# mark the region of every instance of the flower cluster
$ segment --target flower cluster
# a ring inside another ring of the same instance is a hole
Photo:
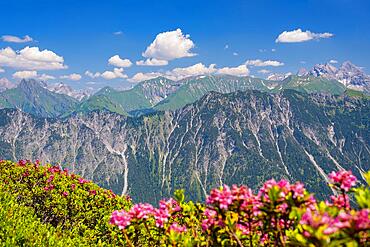
[[[323,212],[315,211],[308,209],[303,215],[299,223],[302,224],[304,229],[305,229],[304,234],[305,237],[311,237],[313,233],[321,229],[323,234],[328,235],[337,233],[341,230],[348,231],[352,231],[353,230],[357,232],[362,231],[366,231],[370,230],[370,226],[369,209],[363,209],[359,211],[352,211],[348,213],[342,210],[337,216],[332,216],[327,212]],[[305,227],[309,225],[309,228]]]
[[[155,218],[155,223],[157,227],[162,227],[163,229],[164,224],[168,222],[170,217],[175,213],[181,210],[179,204],[172,198],[168,200],[161,200],[159,203],[159,208],[155,208],[150,204],[146,203],[142,203],[136,204],[128,211],[123,210],[119,211],[114,211],[111,216],[110,221],[111,224],[116,225],[121,229],[123,229],[127,226],[131,224],[131,222],[138,222],[142,220],[145,220],[151,217]]]
[[[110,190],[103,189],[96,185],[74,174],[70,174],[68,170],[58,166],[54,166],[47,164],[41,164],[40,161],[32,162],[28,160],[21,160],[16,163],[9,161],[2,160],[0,163],[0,194],[6,193],[13,198],[16,203],[25,207],[27,212],[33,212],[32,217],[39,222],[50,226],[54,232],[41,232],[39,233],[48,236],[57,233],[58,236],[63,234],[70,235],[71,239],[80,238],[88,245],[94,245],[91,235],[96,239],[109,245],[122,245],[122,241],[115,237],[119,229],[108,228],[109,224],[106,220],[110,215],[113,210],[120,208],[128,208],[132,205],[125,197],[117,196]],[[31,245],[35,245],[31,240],[27,239]],[[2,200],[0,200],[0,209],[2,206]],[[24,225],[30,222],[25,220]],[[13,245],[19,245],[12,241]],[[18,216],[23,217],[23,213]],[[78,236],[72,236],[77,233]]]
[[[286,246],[287,244],[300,246],[327,245],[337,246],[344,242],[350,243],[356,246],[369,242],[370,232],[370,211],[369,206],[370,190],[366,188],[352,188],[358,179],[350,172],[344,171],[330,173],[334,188],[339,192],[330,196],[331,202],[327,201],[318,202],[313,195],[307,192],[303,184],[299,182],[291,183],[286,180],[277,181],[273,179],[266,181],[256,194],[249,187],[234,185],[230,187],[225,185],[217,189],[212,189],[206,199],[206,204],[185,203],[183,197],[175,194],[177,200],[172,199],[160,201],[158,209],[149,204],[137,204],[128,211],[115,211],[111,216],[110,223],[123,229],[129,242],[133,240],[133,245],[141,245],[140,236],[145,239],[145,244],[158,245],[162,244],[192,246],[200,245],[215,246]],[[357,211],[351,208],[348,192],[356,192],[356,198],[361,204],[361,208]],[[147,230],[138,231],[142,227]],[[370,172],[367,176],[370,182]]]
[[[349,191],[351,187],[355,186],[357,179],[352,173],[351,171],[346,171],[342,170],[337,172],[334,171],[329,174],[329,178],[334,182],[334,185],[336,185],[346,192],[348,192]]]

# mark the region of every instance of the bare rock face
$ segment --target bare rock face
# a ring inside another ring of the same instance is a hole
[[[365,74],[362,69],[356,66],[350,62],[348,60],[342,64],[340,68],[336,68],[336,67],[330,64],[318,64],[313,67],[308,74],[314,76],[321,76],[328,79],[332,79],[337,80],[349,88],[370,92],[370,76]]]
[[[134,118],[106,112],[97,111],[86,114],[77,114],[63,120],[57,119],[37,118],[19,111],[6,109],[0,110],[0,158],[16,160],[21,159],[39,159],[44,162],[59,164],[118,193],[129,194],[137,201],[156,202],[159,198],[171,196],[175,189],[185,188],[190,199],[198,200],[203,199],[210,188],[226,184],[245,184],[253,188],[260,186],[263,181],[272,178],[278,179],[283,178],[293,181],[299,180],[305,182],[309,189],[320,197],[328,196],[332,191],[326,186],[328,172],[342,168],[350,169],[361,179],[364,172],[370,169],[369,101],[365,99],[356,99],[326,95],[308,95],[288,90],[278,94],[271,94],[254,91],[240,92],[228,94],[210,93],[195,103],[173,112],[167,111]]]
[[[90,95],[91,97],[92,92],[87,90],[74,90],[73,88],[66,84],[62,83],[58,83],[54,84],[49,84],[45,85],[45,88],[52,92],[58,93],[59,94],[63,94],[74,98],[78,100],[79,101],[83,101],[81,100],[88,98]]]

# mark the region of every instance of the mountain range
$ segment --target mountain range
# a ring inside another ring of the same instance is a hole
[[[281,75],[277,74],[268,76],[268,79],[261,79],[247,76],[241,77],[226,75],[205,75],[186,78],[178,81],[174,81],[163,77],[159,77],[138,83],[131,89],[122,91],[109,87],[104,87],[91,96],[91,91],[74,90],[68,85],[61,83],[51,85],[33,80],[24,80],[16,87],[8,82],[2,82],[3,92],[0,93],[0,108],[18,108],[29,113],[44,117],[65,117],[78,112],[86,113],[96,110],[105,110],[125,115],[137,116],[143,114],[160,110],[175,110],[183,107],[198,100],[206,94],[213,91],[215,92],[228,93],[240,91],[253,90],[276,93],[286,89],[291,89],[308,93],[326,93],[339,95],[352,90],[356,90],[366,94],[370,94],[370,77],[362,72],[360,68],[346,61],[339,69],[330,64],[318,64],[308,71],[302,69],[295,75],[289,74]],[[55,107],[50,100],[55,98],[57,102]],[[58,104],[64,106],[58,108]],[[5,90],[5,87],[11,88]]]
[[[315,65],[308,73],[308,75],[312,75],[318,77],[323,77],[329,79],[336,80],[340,82],[344,85],[350,88],[358,90],[370,92],[370,76],[365,74],[361,69],[350,62],[346,61],[338,68],[333,65],[329,63]]]
[[[246,184],[256,189],[264,181],[273,177],[305,182],[310,190],[323,199],[332,193],[326,185],[328,171],[340,169],[350,169],[360,178],[369,169],[370,159],[370,98],[368,94],[368,76],[355,66],[345,62],[339,69],[329,64],[316,66],[309,71],[301,70],[298,74],[266,79],[225,75],[202,75],[175,81],[162,77],[140,82],[130,90],[120,91],[110,87],[103,88],[91,96],[86,92],[74,90],[63,84],[50,85],[36,80],[23,80],[17,85],[12,85],[0,93],[0,159],[38,159],[44,162],[57,163],[120,194],[129,194],[137,201],[155,202],[160,198],[170,196],[177,188],[187,188],[189,199],[202,200],[209,189],[225,184]]]
[[[11,108],[22,109],[22,111],[31,113],[41,117],[57,117],[61,115],[66,111],[70,111],[76,107],[79,101],[67,95],[55,93],[45,88],[45,84],[41,82],[34,80],[22,80],[18,86],[14,88],[8,89],[0,93],[0,108]]]
[[[305,182],[310,190],[322,198],[326,197],[332,192],[326,185],[328,179],[326,174],[332,170],[342,169],[351,169],[360,179],[364,172],[370,169],[370,139],[369,132],[370,100],[365,97],[350,97],[345,95],[309,94],[287,89],[274,94],[252,90],[242,91],[225,94],[214,92],[208,93],[199,100],[182,108],[148,114],[138,117],[131,117],[106,111],[93,111],[86,114],[76,113],[64,118],[40,118],[15,109],[0,109],[0,158],[16,160],[22,158],[51,162],[59,164],[118,193],[129,194],[137,201],[156,201],[162,197],[169,197],[177,188],[187,188],[189,198],[197,200],[203,199],[210,188],[225,184],[246,184],[256,189],[264,181],[273,177]]]

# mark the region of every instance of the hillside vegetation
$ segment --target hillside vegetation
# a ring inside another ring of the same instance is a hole
[[[205,204],[186,201],[182,191],[176,191],[174,198],[160,200],[157,208],[147,203],[140,203],[132,205],[128,197],[120,197],[84,179],[58,167],[22,160],[17,163],[1,160],[0,168],[0,246],[191,246],[368,246],[370,234],[370,186],[357,186],[357,179],[349,170],[329,173],[330,185],[336,193],[327,201],[319,201],[305,189],[303,183],[290,183],[285,180],[269,180],[256,192],[243,185],[230,187],[226,185],[211,190]],[[370,184],[370,173],[366,173],[365,178]]]
[[[115,195],[111,191],[103,189],[92,183],[57,166],[46,165],[42,166],[38,162],[32,163],[28,161],[22,160],[17,163],[6,161],[0,161],[0,243],[5,246],[38,246],[95,245],[100,243],[117,244],[123,239],[116,235],[120,232],[108,224],[109,216],[111,211],[124,208],[128,209],[131,203],[129,199]]]

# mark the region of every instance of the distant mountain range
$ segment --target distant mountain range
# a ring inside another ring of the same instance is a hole
[[[34,80],[22,80],[17,86],[2,82],[3,87],[12,87],[0,92],[0,109],[0,124],[0,159],[39,159],[45,162],[60,163],[77,173],[119,193],[129,193],[135,200],[153,202],[162,197],[169,197],[176,188],[186,188],[191,199],[201,200],[209,189],[224,184],[243,183],[255,188],[263,181],[273,177],[305,182],[310,190],[322,197],[328,196],[331,192],[326,185],[328,172],[337,169],[350,169],[360,178],[370,167],[370,98],[368,94],[368,76],[362,73],[360,69],[349,63],[345,63],[338,69],[331,65],[317,65],[309,71],[301,70],[299,74],[265,79],[224,75],[203,75],[175,81],[160,77],[138,83],[130,90],[120,91],[107,86],[89,97],[87,93],[75,91],[63,84],[50,85]]]
[[[46,84],[45,87],[46,88],[51,91],[55,93],[68,95],[69,96],[81,101],[90,97],[92,93],[91,90],[75,90],[71,87],[68,85],[64,83],[58,83],[54,84]]]
[[[164,77],[160,77],[138,83],[132,89],[120,91],[110,87],[105,87],[92,95],[90,91],[74,90],[68,85],[61,83],[51,85],[33,80],[24,80],[16,87],[7,81],[0,81],[0,87],[4,89],[0,94],[0,108],[19,108],[26,112],[45,117],[65,117],[77,113],[86,113],[96,110],[104,110],[121,114],[135,116],[160,110],[176,110],[196,101],[210,92],[230,93],[239,91],[254,90],[265,92],[277,93],[286,89],[293,89],[301,92],[312,93],[326,93],[336,95],[351,92],[355,90],[360,91],[355,95],[370,94],[370,77],[363,73],[362,70],[349,62],[345,62],[339,69],[330,64],[322,64],[316,65],[310,70],[301,69],[296,75],[288,74],[283,75],[275,74],[269,75],[267,80],[251,77],[239,77],[227,75],[205,75],[186,78],[178,81],[174,81]]]
[[[74,114],[62,119],[36,117],[15,109],[0,109],[0,158],[16,160],[22,158],[62,164],[70,170],[96,182],[104,187],[113,189],[117,193],[128,193],[136,201],[154,202],[163,197],[169,197],[177,188],[186,188],[188,198],[198,200],[204,199],[205,195],[211,188],[225,184],[246,184],[253,188],[259,187],[262,182],[272,177],[303,181],[311,192],[315,192],[319,198],[327,197],[332,193],[327,185],[327,173],[339,169],[350,169],[362,180],[362,174],[370,169],[370,100],[366,97],[350,97],[346,95],[309,94],[287,89],[274,93],[247,90],[225,94],[212,92],[205,95],[195,102],[177,110],[153,113],[139,117],[130,117],[106,111],[94,111],[82,114]],[[189,85],[193,93],[205,89]],[[239,80],[238,88],[249,81]],[[199,78],[198,80],[211,80],[211,78]],[[258,85],[263,86],[264,81],[259,81]]]
[[[350,62],[346,61],[338,68],[333,65],[329,63],[316,65],[306,74],[318,77],[323,77],[329,79],[336,80],[340,82],[347,87],[352,89],[370,92],[370,76],[365,74],[361,69]]]

